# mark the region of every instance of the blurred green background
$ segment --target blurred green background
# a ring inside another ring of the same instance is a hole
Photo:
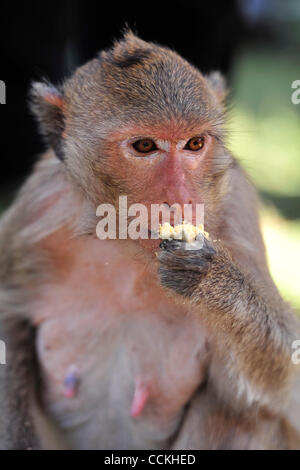
[[[250,48],[240,52],[235,62],[232,73],[232,91],[231,98],[232,108],[229,125],[230,130],[229,147],[239,159],[260,192],[261,200],[261,222],[271,273],[284,298],[290,302],[300,314],[300,284],[299,280],[300,254],[300,104],[294,105],[291,100],[292,90],[291,85],[294,80],[300,79],[300,57],[291,53],[287,54],[286,50],[259,50]]]

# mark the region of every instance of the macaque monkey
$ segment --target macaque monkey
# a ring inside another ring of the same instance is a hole
[[[0,338],[6,343],[6,365],[0,367],[0,447],[6,449],[281,449],[300,448],[299,432],[300,418],[299,371],[291,359],[293,341],[300,338],[299,321],[280,296],[269,274],[258,220],[256,194],[237,161],[226,148],[225,101],[226,92],[223,79],[217,72],[205,76],[173,51],[141,40],[129,30],[121,40],[79,69],[57,89],[49,83],[34,83],[31,93],[31,104],[49,149],[43,156],[0,222]],[[108,203],[116,207],[121,195],[128,197],[128,205],[140,203],[150,210],[151,204],[162,204],[166,207],[205,204],[205,230],[210,234],[199,250],[188,250],[184,241],[172,240],[117,238],[100,240],[96,235],[97,206]]]

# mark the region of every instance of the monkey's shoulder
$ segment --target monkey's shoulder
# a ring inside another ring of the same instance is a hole
[[[70,204],[70,188],[60,164],[50,151],[39,160],[30,176],[21,187],[10,207],[2,214],[0,222],[0,283],[8,286],[17,285],[25,288],[41,275],[41,259],[38,246],[40,241],[45,239],[51,234],[56,232],[72,218],[74,205]]]

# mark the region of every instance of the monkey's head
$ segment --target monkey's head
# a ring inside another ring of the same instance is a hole
[[[223,103],[225,91],[222,77],[217,72],[205,77],[195,68],[170,49],[143,41],[128,31],[122,40],[80,68],[59,89],[45,83],[38,83],[33,86],[32,97],[33,109],[39,120],[42,133],[69,175],[77,190],[96,207],[100,203],[111,203],[116,204],[120,195],[128,196],[128,205],[141,202],[150,210],[150,204],[189,204],[204,203],[206,224],[211,225],[227,185],[226,173],[232,161],[224,145],[224,119],[225,109]]]

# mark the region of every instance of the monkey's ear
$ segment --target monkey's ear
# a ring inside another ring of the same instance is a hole
[[[228,93],[228,91],[226,87],[226,83],[225,79],[220,72],[216,71],[209,73],[206,77],[207,80],[210,85],[213,89],[217,97],[220,102],[224,102],[225,99]]]
[[[38,120],[41,133],[44,137],[48,145],[52,147],[57,157],[62,161],[64,157],[63,152],[63,134],[65,125],[64,122],[65,117],[64,114],[65,104],[63,94],[60,90],[48,83],[37,82],[32,85],[30,95],[31,109]]]

